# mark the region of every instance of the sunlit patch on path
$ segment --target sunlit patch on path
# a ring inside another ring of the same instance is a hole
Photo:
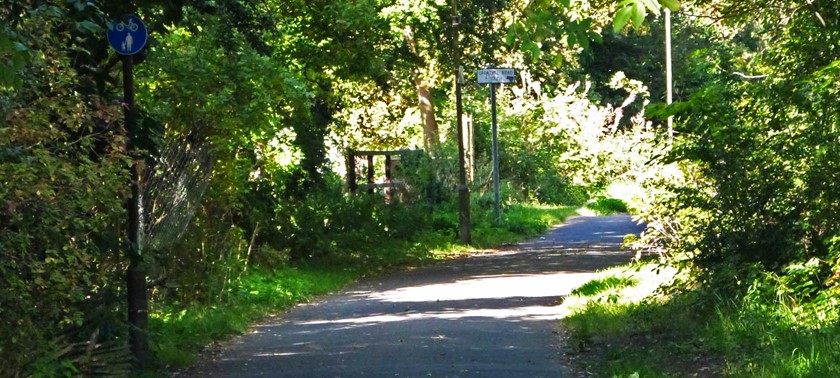
[[[270,376],[306,377],[407,376],[557,377],[574,375],[562,364],[555,334],[563,297],[593,277],[598,269],[629,261],[631,254],[618,248],[625,234],[639,232],[639,227],[626,216],[573,218],[544,237],[489,254],[449,262],[358,284],[342,293],[325,298],[317,303],[298,307],[287,313],[255,326],[253,332],[234,341],[220,359],[206,364],[199,375],[233,377]]]

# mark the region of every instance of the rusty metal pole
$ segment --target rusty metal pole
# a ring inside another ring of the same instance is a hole
[[[463,111],[462,102],[462,95],[463,73],[461,66],[460,57],[459,37],[460,17],[457,0],[452,0],[452,5],[453,17],[452,21],[453,31],[453,56],[455,72],[456,106],[456,123],[458,144],[459,160],[459,183],[458,187],[459,201],[459,231],[460,241],[464,244],[471,244],[470,194],[466,178],[464,135],[462,115]]]
[[[498,84],[494,83],[491,83],[491,106],[492,128],[492,154],[493,176],[494,204],[494,220],[497,225],[501,225],[500,196],[499,158],[497,113],[496,104],[496,89]]]
[[[133,74],[133,55],[123,56],[123,83],[125,107],[124,112],[127,137],[127,153],[133,161],[130,168],[131,190],[131,195],[126,205],[128,216],[127,234],[128,244],[127,256],[129,261],[126,273],[127,296],[130,348],[140,365],[148,364],[151,358],[147,331],[148,323],[148,303],[146,275],[141,248],[140,199],[140,183],[135,146],[137,135],[135,96]]]
[[[669,106],[673,101],[673,89],[672,58],[671,49],[672,51],[671,32],[671,10],[665,6],[665,26],[666,30],[665,32],[666,54],[666,102]],[[673,116],[669,116],[667,120],[667,131],[670,143],[672,142],[674,137]]]

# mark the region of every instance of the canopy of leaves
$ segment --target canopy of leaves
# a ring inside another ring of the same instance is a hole
[[[163,170],[167,148],[205,145],[212,168],[200,193],[173,192],[201,197],[187,230],[168,245],[144,253],[152,301],[175,308],[191,303],[222,304],[249,269],[349,258],[375,259],[376,242],[385,238],[411,239],[421,232],[443,233],[454,240],[451,207],[457,177],[454,92],[456,72],[463,67],[464,108],[473,122],[473,207],[489,211],[490,143],[489,90],[474,83],[472,72],[490,65],[515,68],[518,82],[498,89],[504,205],[525,201],[578,204],[609,190],[611,182],[646,183],[649,196],[633,205],[650,224],[646,245],[699,269],[701,282],[733,292],[743,291],[743,275],[765,272],[809,280],[817,287],[837,287],[840,198],[833,186],[840,174],[840,86],[840,10],[836,1],[678,1],[463,0],[456,7],[449,1],[362,0],[358,1],[202,0],[109,2],[92,0],[0,1],[0,207],[0,316],[7,321],[0,328],[0,358],[13,374],[79,374],[85,342],[125,342],[125,204],[130,193],[128,168],[134,164],[150,173]],[[351,194],[343,181],[350,169],[362,175],[366,163],[346,164],[345,149],[400,149],[424,145],[417,88],[425,89],[431,116],[440,121],[442,144],[433,156],[405,160],[397,170],[410,189],[387,207],[381,197]],[[149,25],[150,41],[134,61],[139,123],[124,124],[121,63],[102,36],[109,19],[134,12]],[[663,9],[673,12],[676,104],[659,104],[665,94]],[[675,116],[677,136],[668,140],[658,124],[668,116]],[[452,38],[458,30],[462,67],[455,67]],[[795,268],[806,263],[814,274],[806,278]],[[128,137],[139,149],[128,155]],[[186,183],[172,182],[166,188],[187,188]]]

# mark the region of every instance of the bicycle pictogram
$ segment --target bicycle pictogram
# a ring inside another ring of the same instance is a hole
[[[125,55],[133,55],[139,53],[145,45],[148,37],[146,28],[142,21],[135,15],[128,15],[120,21],[116,20],[109,22],[107,36],[110,45],[118,54]]]
[[[137,23],[135,23],[133,18],[129,18],[128,20],[128,24],[127,24],[123,22],[118,23],[115,27],[116,30],[121,32],[125,31],[126,27],[127,27],[129,31],[133,32],[137,31],[139,27]]]

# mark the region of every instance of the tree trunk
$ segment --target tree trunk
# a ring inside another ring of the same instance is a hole
[[[471,183],[474,179],[475,163],[474,140],[474,134],[473,136],[474,129],[473,118],[471,114],[464,114],[462,120],[464,140],[463,139],[465,153],[466,175],[467,183]]]
[[[431,151],[436,149],[439,144],[439,130],[435,115],[435,111],[432,99],[431,91],[429,87],[422,84],[420,79],[416,78],[419,106],[423,128],[424,142],[426,149]]]
[[[429,84],[423,80],[421,73],[422,67],[419,67],[413,71],[413,76],[418,95],[418,102],[423,128],[424,143],[425,147],[428,151],[432,151],[436,150],[439,144],[439,130],[435,115],[435,111],[431,92],[431,88]],[[407,43],[412,54],[418,57],[426,65],[425,60],[419,54],[414,37],[413,30],[410,25],[405,28],[403,37]]]
[[[307,189],[317,188],[323,185],[322,169],[327,163],[325,140],[332,117],[332,110],[324,97],[317,97],[314,102],[309,114],[302,114],[293,126],[296,136],[295,144],[300,148],[303,156],[301,166],[306,175],[303,181],[302,191],[297,194],[304,195]],[[329,88],[327,85],[321,88]]]

